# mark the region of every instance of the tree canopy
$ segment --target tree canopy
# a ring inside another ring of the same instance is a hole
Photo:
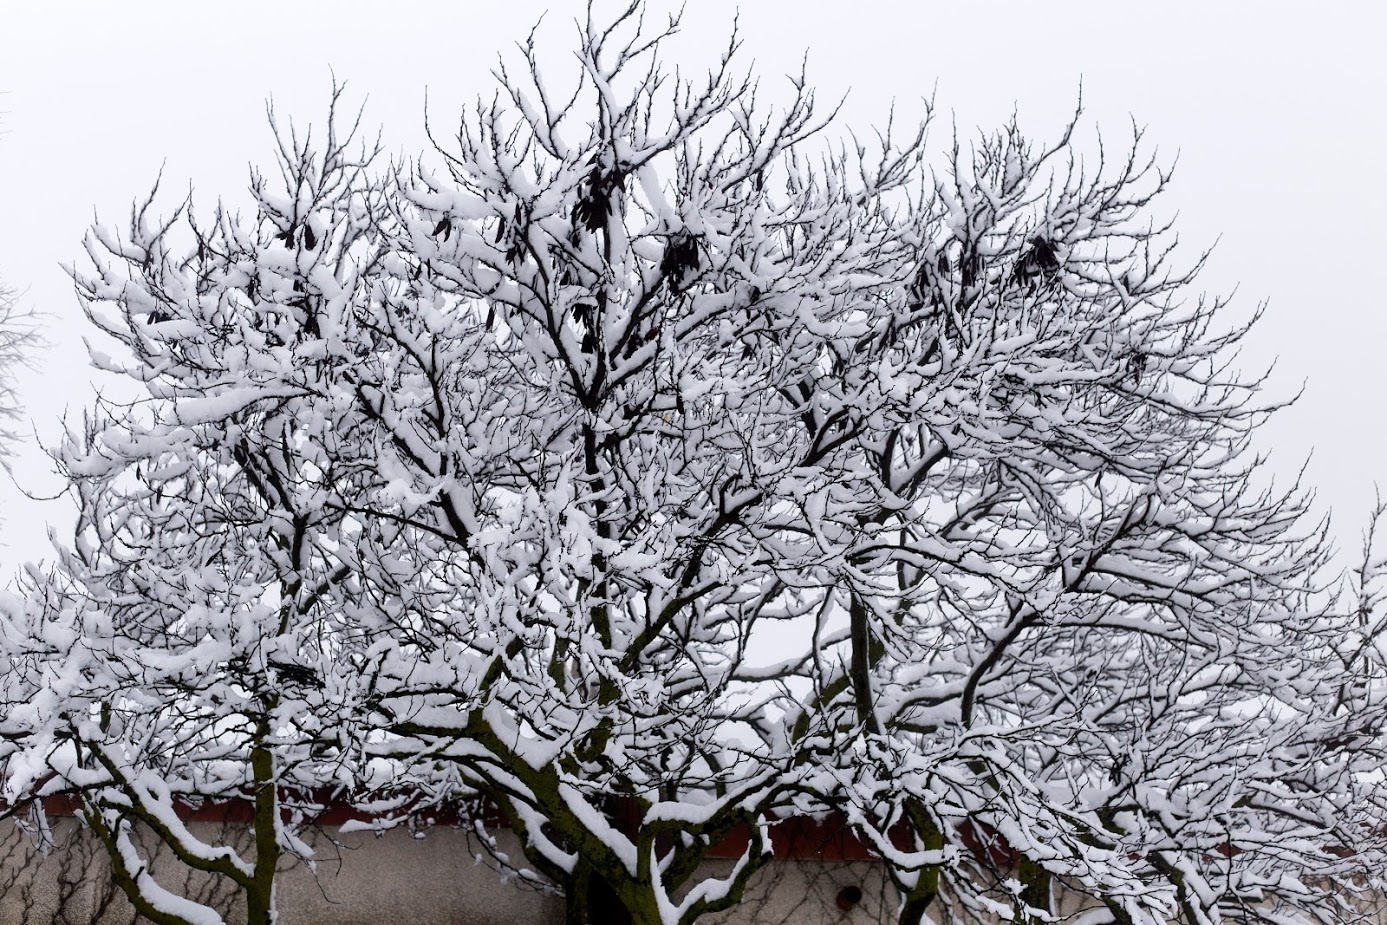
[[[94,226],[73,277],[91,323],[124,349],[94,360],[139,387],[133,403],[99,402],[56,454],[81,511],[77,532],[52,573],[31,572],[0,623],[1,730],[10,796],[74,789],[136,908],[160,925],[221,921],[149,876],[130,833],[142,825],[192,868],[227,878],[245,893],[252,925],[274,921],[273,870],[327,796],[349,796],[394,821],[444,801],[483,798],[522,839],[524,858],[494,852],[499,864],[566,893],[570,925],[615,902],[633,922],[681,925],[735,905],[768,858],[778,817],[836,812],[878,853],[900,895],[900,923],[1045,920],[1059,888],[1091,897],[1097,922],[1345,921],[1381,859],[1379,627],[1374,609],[1327,604],[1315,586],[1329,551],[1301,488],[1265,488],[1250,438],[1278,403],[1233,364],[1248,327],[1194,288],[1202,257],[1184,265],[1156,208],[1170,178],[1135,130],[1126,151],[1085,160],[1068,125],[1052,145],[1031,141],[1014,122],[930,154],[928,106],[919,125],[835,140],[803,74],[774,108],[735,63],[736,33],[704,78],[668,74],[659,54],[678,22],[651,31],[636,3],[610,21],[580,22],[576,78],[561,92],[541,71],[534,33],[498,71],[502,93],[464,113],[440,160],[384,165],[335,97],[324,133],[275,128],[277,170],[251,176],[252,212],[138,203],[125,230]],[[179,821],[180,804],[238,796],[255,802],[254,853],[201,842]],[[743,855],[722,875],[702,863],[734,830],[747,835]]]

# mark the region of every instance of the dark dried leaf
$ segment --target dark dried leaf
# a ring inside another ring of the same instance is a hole
[[[687,229],[680,229],[669,236],[660,262],[660,272],[672,291],[676,294],[684,290],[698,272],[700,263],[698,241]]]
[[[966,246],[960,258],[960,280],[963,287],[968,288],[973,286],[984,276],[984,263],[982,257],[971,248]]]
[[[1140,382],[1146,371],[1149,359],[1147,354],[1140,351],[1136,351],[1129,357],[1127,365],[1127,375],[1135,385]]]
[[[596,334],[595,314],[596,306],[588,302],[578,302],[573,305],[573,318],[583,334],[580,344],[581,350],[585,353],[592,353],[596,348],[597,343]]]
[[[593,233],[605,226],[608,218],[612,213],[612,196],[624,188],[626,173],[617,166],[604,171],[598,156],[594,155],[588,162],[591,168],[579,187],[578,201],[574,207],[572,217],[575,228],[581,227]]]
[[[1029,286],[1033,288],[1041,282],[1054,276],[1060,268],[1061,263],[1053,243],[1039,235],[1031,239],[1028,247],[1018,259],[1012,273],[1012,281]]]

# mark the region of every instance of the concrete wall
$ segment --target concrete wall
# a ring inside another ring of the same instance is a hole
[[[506,882],[485,862],[477,863],[478,846],[464,833],[450,828],[435,828],[420,839],[401,829],[379,836],[360,832],[342,836],[333,829],[322,830],[309,839],[317,852],[316,875],[297,860],[288,864],[278,880],[280,920],[283,925],[542,925],[562,923],[562,900],[513,881]],[[11,822],[0,825],[0,925],[134,925],[138,918],[109,877],[109,866],[99,844],[71,818],[53,819],[54,848],[44,856]],[[717,925],[803,925],[890,922],[894,900],[877,864],[869,861],[827,862],[796,860],[772,862],[759,876],[738,909],[702,920]],[[233,891],[208,878],[177,873],[166,852],[152,852],[155,875],[167,888],[223,909],[232,923],[242,916]],[[190,826],[203,838],[234,841],[247,833],[232,826],[197,821]],[[864,898],[852,911],[841,911],[834,900],[845,886],[859,886]],[[710,861],[709,873],[723,874],[732,862]]]

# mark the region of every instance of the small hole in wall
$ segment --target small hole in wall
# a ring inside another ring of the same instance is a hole
[[[849,911],[862,901],[864,895],[860,886],[854,885],[849,885],[839,891],[836,898],[836,903],[839,908],[844,911]]]

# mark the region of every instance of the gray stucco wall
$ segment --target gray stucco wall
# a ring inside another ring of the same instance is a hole
[[[561,900],[502,877],[485,862],[477,863],[477,846],[462,831],[437,827],[419,838],[401,829],[378,836],[361,832],[343,835],[330,828],[309,839],[317,852],[316,874],[297,861],[289,864],[278,879],[280,920],[283,925],[378,925],[385,922],[413,925],[544,925],[563,921]],[[132,925],[134,912],[110,880],[108,864],[98,844],[70,818],[53,819],[54,847],[45,857],[11,822],[0,825],[0,925]],[[876,863],[773,861],[754,884],[738,909],[702,920],[715,925],[800,925],[889,922],[894,901]],[[240,917],[231,891],[205,878],[175,875],[166,857],[155,853],[152,867],[167,888],[228,910],[232,923]],[[839,890],[853,884],[863,890],[863,901],[846,913],[834,903]],[[212,823],[192,823],[191,827],[205,837],[237,837],[235,830]],[[723,874],[731,862],[711,862],[708,872]]]

